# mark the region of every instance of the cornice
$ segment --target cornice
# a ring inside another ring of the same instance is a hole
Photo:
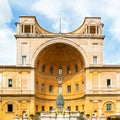
[[[65,99],[64,97],[64,101],[68,101],[77,100],[84,99],[85,97],[85,95],[83,95],[83,96],[75,98],[71,98]],[[56,99],[51,99],[38,97],[36,96],[35,98],[39,100],[54,101],[56,101]]]
[[[35,97],[35,94],[0,94],[1,97]]]
[[[25,34],[15,35],[16,38],[54,38],[58,37],[71,38],[80,38],[93,39],[103,39],[106,37],[103,35],[88,35],[74,34],[60,33],[55,33],[53,34]]]

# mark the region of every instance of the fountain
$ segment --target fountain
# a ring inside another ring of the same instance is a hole
[[[59,94],[56,101],[57,109],[58,115],[57,116],[57,120],[63,120],[63,116],[62,112],[63,114],[64,101],[62,94]]]
[[[61,75],[60,74],[57,78],[58,84],[58,95],[56,101],[56,108],[53,108],[55,109],[49,112],[41,112],[40,116],[36,119],[41,120],[78,120],[79,114],[80,113],[71,112],[71,114],[69,110],[64,110],[64,99],[62,95],[62,86],[63,78],[65,78]],[[64,112],[64,116],[63,114]]]

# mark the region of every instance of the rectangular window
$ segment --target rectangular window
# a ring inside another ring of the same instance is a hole
[[[26,33],[30,33],[30,30],[31,26],[29,25],[25,25],[24,28],[24,32]]]
[[[43,105],[42,107],[42,111],[45,111],[45,107]]]
[[[36,82],[36,90],[38,90],[38,82]]]
[[[111,106],[112,108],[111,104],[106,104],[106,111],[111,111]]]
[[[51,67],[49,71],[50,71],[50,74],[53,74],[53,67]]]
[[[44,92],[45,90],[45,84],[42,84],[41,87],[41,91]]]
[[[49,111],[52,111],[53,109],[53,107],[51,105],[49,108]]]
[[[26,63],[26,59],[27,57],[26,56],[22,56],[22,64],[25,65]]]
[[[71,70],[69,66],[67,68],[67,74],[70,74],[71,72]]]
[[[75,87],[76,92],[79,91],[79,84],[76,84]]]
[[[51,84],[49,87],[49,92],[53,92],[53,86]]]
[[[84,112],[84,105],[82,105],[82,109]]]
[[[8,87],[12,87],[12,79],[8,79]]]
[[[90,26],[90,34],[95,34],[96,32],[96,26]]]
[[[62,68],[58,68],[58,74],[61,75],[62,75]]]
[[[13,104],[8,104],[7,107],[7,112],[13,112]]]
[[[111,79],[107,79],[107,87],[111,87]]]
[[[78,72],[78,65],[75,65],[75,71]]]
[[[45,71],[46,66],[44,64],[42,67],[42,72],[46,72]]]
[[[70,112],[71,110],[71,106],[69,106],[67,107]]]
[[[38,111],[38,105],[36,105],[36,111]]]
[[[78,106],[76,106],[76,111],[78,111]]]
[[[69,84],[67,87],[67,92],[71,92],[71,86]]]
[[[93,64],[96,65],[97,63],[97,56],[93,56]]]

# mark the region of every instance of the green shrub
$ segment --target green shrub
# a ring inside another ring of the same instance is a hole
[[[84,114],[84,112],[80,112],[80,114]]]
[[[86,114],[87,117],[91,116],[89,115],[91,114]]]
[[[86,120],[82,117],[79,117],[78,120]]]
[[[32,114],[30,114],[30,117],[34,117],[34,115]]]
[[[40,115],[40,112],[37,111],[36,114],[39,115]]]

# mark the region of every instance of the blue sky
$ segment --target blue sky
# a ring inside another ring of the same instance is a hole
[[[26,16],[36,16],[38,23],[44,28],[52,32],[59,32],[59,20],[61,17],[62,25],[62,32],[68,32],[72,31],[77,28],[81,25],[84,19],[84,17],[101,17],[101,20],[104,25],[103,32],[105,36],[103,49],[104,51],[104,64],[120,64],[120,11],[120,4],[119,0],[67,0],[1,0],[0,3],[0,64],[3,65],[10,64],[8,65],[16,64],[16,41],[14,37],[16,30],[15,22],[19,22],[19,16],[25,15]]]

